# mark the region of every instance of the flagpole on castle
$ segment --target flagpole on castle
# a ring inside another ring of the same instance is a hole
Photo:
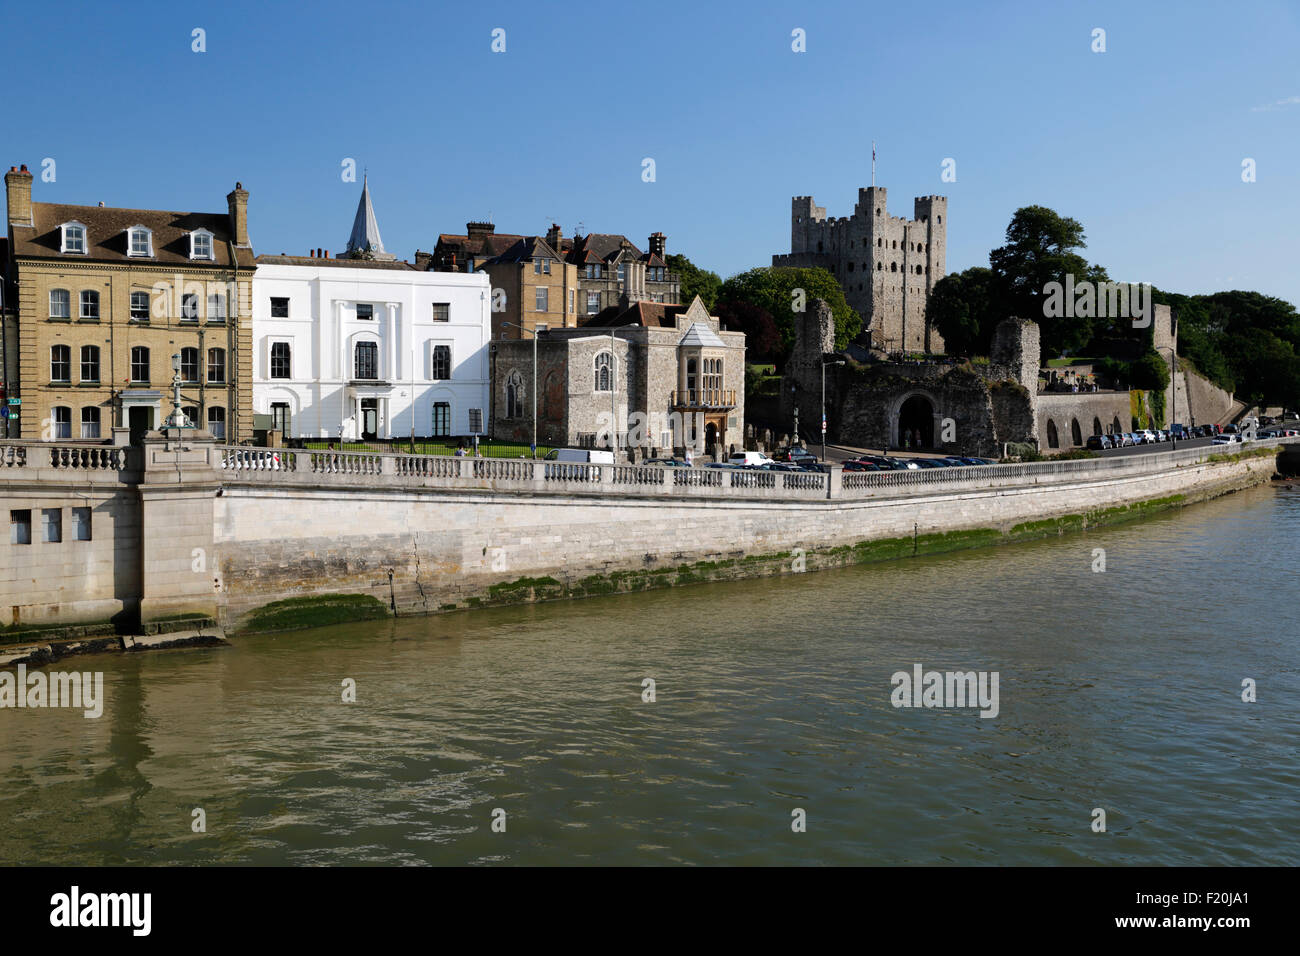
[[[873,140],[872,145],[872,187],[876,185],[875,181],[876,163],[876,150],[875,143]]]

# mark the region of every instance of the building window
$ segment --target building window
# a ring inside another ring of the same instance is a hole
[[[289,342],[272,342],[270,353],[270,378],[277,379],[289,379],[291,375],[291,348]]]
[[[521,375],[517,370],[511,372],[507,379],[506,388],[506,418],[511,419],[523,417],[522,409],[524,393],[524,383]]]
[[[720,390],[722,386],[722,359],[703,359],[704,368],[702,385],[705,390]]]
[[[99,306],[99,292],[91,290],[83,290],[80,294],[80,311],[79,315],[80,319],[98,321],[100,317]]]
[[[273,318],[289,318],[289,297],[270,297],[270,316]]]
[[[71,510],[74,533],[74,540],[81,541],[87,541],[92,540],[92,509],[88,507],[73,507]]]
[[[468,410],[468,417],[469,429],[471,434],[481,434],[483,430],[482,424],[483,412],[481,408],[472,408]]]
[[[224,440],[226,435],[226,410],[222,407],[215,406],[207,408],[207,416],[208,430],[217,440]]]
[[[431,371],[430,379],[435,380],[445,380],[451,378],[451,347],[446,345],[438,345],[433,348],[432,354]]]
[[[617,278],[620,283],[625,282],[625,264],[621,262],[617,266]]]
[[[31,509],[10,510],[11,529],[10,544],[28,545],[31,543]]]
[[[569,289],[568,310],[570,314],[575,314],[576,294],[576,290]]]
[[[603,264],[599,263],[590,263],[586,265],[586,277],[590,279],[599,279],[603,277]]]
[[[182,413],[189,424],[193,426],[197,425],[199,418],[199,411],[197,407],[193,406],[182,406]]]
[[[62,226],[63,231],[61,253],[86,254],[86,234],[85,227],[78,223],[69,223]]]
[[[282,402],[276,402],[271,404],[271,409],[272,425],[273,429],[280,432],[282,436],[289,436],[291,423],[290,414],[290,407],[288,403]]]
[[[355,359],[354,378],[360,380],[378,380],[378,347],[376,342],[357,342],[355,350]]]
[[[535,290],[535,311],[540,312],[548,312],[548,298],[549,288],[544,286],[538,286]]]
[[[82,346],[80,354],[81,372],[80,378],[83,383],[98,383],[100,376],[100,350],[98,346]]]
[[[182,304],[181,317],[182,321],[197,321],[199,317],[199,302],[198,295],[193,293],[187,293],[182,295]]]
[[[439,322],[449,322],[450,317],[449,313],[450,309],[449,303],[432,303],[432,321]]]
[[[587,294],[587,315],[597,314],[600,310],[600,304],[601,296],[598,291],[589,291]]]
[[[71,408],[64,406],[55,406],[52,410],[53,440],[71,439]]]
[[[192,347],[181,348],[181,378],[184,383],[197,383],[199,379],[199,349]]]
[[[450,404],[445,402],[434,402],[432,410],[432,437],[450,437]]]
[[[373,320],[374,316],[373,305],[369,304],[358,304],[356,310],[356,319],[366,321]]]
[[[533,259],[534,270],[534,274],[540,275],[542,272],[542,259]]]
[[[70,294],[68,290],[54,289],[49,292],[49,317],[54,318],[70,319]]]
[[[136,257],[152,257],[151,234],[147,228],[137,227],[129,230],[129,256]]]
[[[132,291],[130,295],[130,309],[129,316],[131,320],[138,321],[147,321],[149,318],[149,293],[146,291]]]
[[[95,406],[82,407],[81,414],[81,439],[97,439],[101,437],[100,432],[101,417],[99,408]]]
[[[205,259],[210,260],[214,258],[213,249],[213,237],[211,233],[200,230],[191,233],[191,259]]]
[[[226,311],[226,295],[219,293],[214,293],[207,296],[207,318],[209,322],[224,322],[227,316]]]
[[[594,364],[595,378],[595,392],[608,392],[612,390],[613,380],[613,357],[611,353],[602,351],[596,355]]]
[[[62,541],[62,508],[57,508],[41,509],[42,513],[43,540],[47,543],[58,543]]]
[[[225,378],[226,352],[221,348],[210,348],[207,354],[207,381],[211,384],[224,384]]]
[[[51,350],[50,379],[52,383],[59,383],[70,382],[70,347],[66,345],[53,345]]]
[[[148,347],[136,346],[131,349],[130,356],[130,369],[131,381],[137,383],[148,383],[150,379],[150,356]]]

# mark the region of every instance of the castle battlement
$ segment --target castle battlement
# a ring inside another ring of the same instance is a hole
[[[945,275],[947,197],[935,195],[914,197],[913,219],[891,215],[887,207],[887,188],[869,185],[859,188],[853,215],[827,218],[825,208],[816,205],[813,196],[796,196],[792,200],[790,253],[774,255],[773,266],[822,267],[833,273],[842,286],[847,302],[863,316],[872,347],[890,351],[943,351],[942,339],[925,324],[925,311],[932,285]]]

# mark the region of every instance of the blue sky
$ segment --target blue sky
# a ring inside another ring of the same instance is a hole
[[[668,248],[726,276],[788,252],[790,196],[810,193],[830,216],[850,215],[859,186],[870,184],[871,140],[879,148],[877,183],[890,189],[890,213],[910,216],[914,195],[949,195],[948,271],[984,264],[1017,207],[1037,202],[1083,221],[1088,255],[1119,278],[1190,293],[1249,287],[1300,303],[1300,69],[1300,4],[1172,2],[670,3],[231,3],[31,4],[11,9],[0,47],[8,83],[0,163],[38,170],[35,200],[218,212],[237,178],[250,190],[250,229],[258,253],[343,250],[361,186],[340,179],[343,158],[367,168],[385,245],[404,259],[489,214],[502,232],[542,233],[553,218],[565,229],[625,233],[642,245],[655,229],[668,234]],[[191,52],[191,30],[205,29],[207,52]],[[506,53],[491,52],[491,30],[506,30]],[[957,182],[940,182],[941,162],[955,159]],[[806,30],[807,53],[790,50],[794,28]],[[57,161],[55,183],[38,179],[46,157]],[[1257,182],[1241,182],[1244,158],[1256,160]],[[1092,53],[1092,30],[1106,30],[1106,53]],[[656,182],[641,181],[644,157],[656,160]]]

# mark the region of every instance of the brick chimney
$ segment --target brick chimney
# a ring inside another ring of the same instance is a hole
[[[474,241],[483,239],[494,234],[495,228],[494,224],[486,222],[471,222],[467,224],[467,237],[470,241]]]
[[[433,254],[426,252],[417,249],[415,256],[415,262],[416,268],[422,271],[432,271]]]
[[[551,248],[559,252],[562,235],[561,227],[553,223],[548,230],[546,237],[546,241]]]
[[[8,221],[11,225],[33,225],[31,199],[33,176],[24,163],[20,169],[12,166],[5,176],[7,197]]]
[[[249,193],[243,189],[241,182],[237,182],[234,190],[227,195],[230,224],[236,246],[247,248],[251,245],[248,232],[247,212]]]

